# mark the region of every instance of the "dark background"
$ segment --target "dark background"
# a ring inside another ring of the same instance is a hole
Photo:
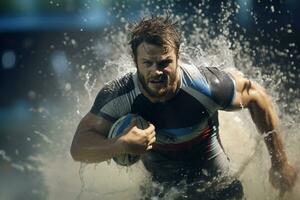
[[[211,37],[221,34],[218,24],[223,16],[219,14],[224,3],[231,2],[233,10],[239,5],[239,11],[229,17],[230,22],[228,26],[230,31],[229,40],[236,40],[235,32],[244,36],[245,40],[249,41],[255,67],[261,67],[263,72],[268,73],[268,68],[263,67],[275,63],[280,67],[281,73],[286,74],[288,81],[283,81],[283,87],[287,90],[297,91],[299,87],[299,68],[300,16],[299,12],[300,2],[296,0],[276,1],[260,1],[256,0],[238,1],[202,1],[201,5],[198,1],[141,1],[69,0],[51,0],[47,1],[31,0],[0,1],[0,181],[0,191],[6,183],[4,179],[13,179],[14,187],[18,187],[19,183],[27,186],[12,199],[43,199],[47,195],[42,186],[43,181],[38,172],[20,168],[14,163],[22,163],[39,148],[40,137],[34,137],[33,131],[37,130],[48,133],[49,138],[56,130],[49,130],[50,126],[60,120],[54,116],[64,109],[69,110],[75,109],[76,99],[72,98],[71,93],[84,91],[84,75],[80,72],[95,71],[105,63],[105,45],[98,47],[98,52],[91,48],[97,39],[105,37],[113,27],[115,32],[123,29],[125,22],[139,19],[142,10],[147,8],[155,14],[162,14],[167,5],[173,2],[171,12],[183,16],[187,19],[195,14],[198,8],[203,9],[203,13],[214,25]],[[281,99],[287,103],[292,99],[299,98],[299,93]],[[268,47],[268,55],[257,53],[262,46]],[[194,28],[188,23],[183,29],[186,31]],[[39,188],[38,192],[34,192],[33,188]],[[275,53],[271,52],[283,52],[286,54]],[[33,166],[40,163],[32,162]]]

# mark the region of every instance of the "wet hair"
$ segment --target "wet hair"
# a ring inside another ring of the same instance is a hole
[[[178,23],[177,21],[173,22],[170,15],[165,16],[167,17],[153,16],[149,19],[143,18],[136,24],[132,24],[130,28],[130,40],[129,45],[131,45],[132,53],[133,53],[134,61],[136,61],[137,57],[137,49],[139,45],[143,42],[147,42],[147,43],[163,47],[165,48],[166,54],[168,50],[167,46],[174,47],[177,58],[178,56],[179,50],[181,42],[181,35],[179,31]]]

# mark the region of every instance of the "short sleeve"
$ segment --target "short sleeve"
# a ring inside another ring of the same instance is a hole
[[[211,98],[222,108],[220,109],[225,109],[229,106],[231,105],[235,95],[235,82],[233,78],[227,73],[215,67],[202,67],[201,70],[205,77],[209,85],[209,86],[211,93]]]
[[[109,105],[112,103],[110,103],[114,98],[115,95],[114,95],[113,91],[111,91],[108,85],[105,85],[99,92],[97,95],[93,105],[90,111],[92,113],[98,116],[100,116],[112,122],[116,121],[117,120],[115,117],[117,114],[115,110],[113,105]]]
[[[110,82],[104,85],[97,95],[93,105],[90,112],[98,116],[100,116],[112,122],[114,122],[119,118],[127,114],[131,111],[131,104],[133,101],[134,95],[132,94],[134,87],[131,75],[130,74],[118,79]]]

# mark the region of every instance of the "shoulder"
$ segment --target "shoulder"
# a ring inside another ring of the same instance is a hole
[[[226,71],[224,70],[222,70],[216,67],[200,67],[199,69],[204,76],[206,80],[211,87],[217,86],[218,87],[222,86],[222,85],[227,83],[231,84],[232,82],[234,85],[234,79],[232,75]],[[225,84],[224,86],[226,86]]]
[[[249,106],[251,104],[249,103],[254,103],[264,105],[269,104],[265,102],[272,102],[271,98],[267,93],[267,92],[263,86],[250,79],[246,77],[245,77],[243,73],[235,69],[228,69],[230,70],[226,70],[233,78],[235,80],[236,86],[236,97],[233,102],[231,107],[229,109],[245,108]]]
[[[182,83],[183,89],[192,88],[192,89],[197,91],[206,95],[210,95],[209,86],[205,78],[199,69],[199,68],[193,65],[187,64],[183,64],[181,65],[182,75]]]
[[[133,89],[134,89],[133,75],[132,73],[128,73],[123,76],[108,82],[102,87],[103,92],[108,92],[112,94],[119,94],[128,92]]]
[[[114,80],[113,80],[105,84],[102,89],[98,93],[94,103],[91,110],[91,113],[101,116],[111,121],[113,121],[124,114],[130,111],[131,105],[137,93],[135,92],[136,87],[134,81],[134,76],[131,72],[119,78]]]
[[[189,74],[193,74],[190,77],[193,84],[189,84],[195,89],[199,92],[203,93],[211,99],[217,104],[218,104],[221,109],[223,109],[230,105],[234,97],[235,93],[235,82],[233,77],[228,73],[216,67],[190,66],[192,67],[183,67],[183,71],[188,71]],[[196,87],[193,86],[196,85]]]
[[[202,70],[202,72],[206,79],[209,85],[211,93],[211,96],[221,107],[223,109],[227,108],[232,102],[234,98],[235,94],[236,86],[235,80],[233,76],[225,71],[220,69],[216,67],[203,67],[199,70]]]
[[[121,77],[111,81],[105,84],[101,90],[99,92],[97,96],[98,100],[102,99],[100,100],[104,103],[105,103],[114,99],[125,94],[130,92],[130,91],[134,90],[135,86],[133,80],[133,74],[131,73],[129,73]]]

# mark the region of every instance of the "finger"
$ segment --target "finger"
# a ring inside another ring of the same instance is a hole
[[[298,177],[299,171],[299,169],[297,167],[295,170],[294,180],[293,178],[293,183],[294,185]]]
[[[155,129],[155,128],[153,124],[149,124],[149,127],[148,128],[144,130],[144,133],[147,135],[151,134]]]
[[[286,181],[287,188],[290,192],[295,184],[297,176],[296,174],[292,174]]]
[[[150,150],[154,147],[152,145],[149,145],[146,150]]]
[[[270,170],[269,175],[269,180],[272,186],[276,189],[280,189],[280,183],[277,177],[277,174],[276,176],[273,170]]]
[[[288,180],[286,180],[282,182],[281,181],[280,186],[279,191],[280,189],[280,195],[284,195],[286,192],[290,191],[291,187],[290,188],[290,184]]]
[[[293,190],[292,189],[294,186],[297,180],[298,175],[299,171],[297,168],[291,173],[290,178],[288,182],[289,190]]]
[[[149,141],[154,137],[155,137],[156,133],[154,130],[152,133],[147,136],[147,137]]]
[[[288,189],[290,191],[291,191],[295,185],[296,181],[296,178],[294,177],[293,176],[289,182]]]
[[[284,189],[280,189],[279,197],[282,198],[283,198],[286,191]]]
[[[154,137],[149,141],[148,145],[152,145],[156,140],[156,137]]]

